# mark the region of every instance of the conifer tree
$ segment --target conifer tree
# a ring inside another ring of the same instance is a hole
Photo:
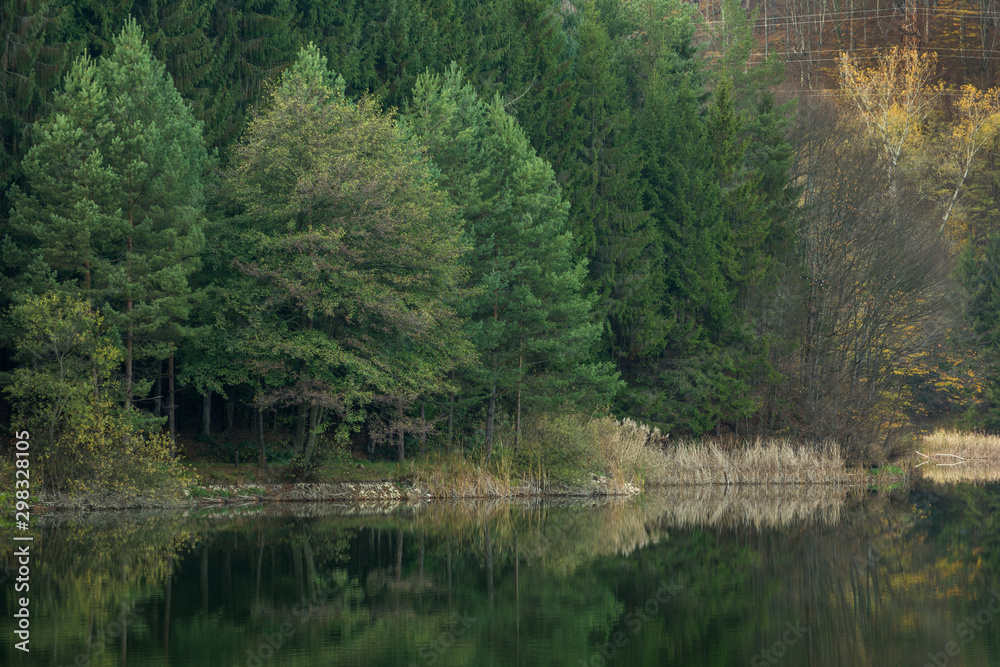
[[[40,125],[36,142],[25,161],[26,191],[12,190],[11,236],[4,241],[4,262],[18,273],[8,284],[10,290],[40,293],[55,291],[78,295],[105,311],[109,322],[122,335],[125,352],[124,394],[127,407],[143,389],[136,376],[135,362],[143,358],[167,358],[181,334],[192,296],[187,280],[197,266],[202,244],[202,178],[209,164],[199,124],[177,92],[162,64],[153,58],[137,24],[130,20],[114,42],[113,51],[96,62],[84,56],[76,61],[50,115]]]
[[[51,0],[5,0],[0,11],[0,39],[4,45],[0,62],[0,171],[0,223],[6,219],[9,209],[6,191],[21,175],[20,163],[30,145],[30,125],[47,112],[53,94],[67,65],[71,59],[70,48],[65,41],[65,32],[69,18],[67,8]]]
[[[292,61],[301,45],[301,39],[295,27],[295,10],[292,0],[249,0],[241,3],[215,3],[207,30],[212,53],[205,80],[210,82],[210,92],[201,98],[200,113],[205,125],[205,139],[208,146],[220,149],[222,159],[226,160],[228,147],[242,135],[250,108],[262,99],[267,82],[276,78]]]
[[[571,204],[570,217],[581,255],[589,259],[591,289],[598,295],[598,307],[605,320],[605,338],[611,358],[620,364],[658,346],[666,324],[660,312],[658,297],[662,294],[662,246],[649,211],[632,113],[625,105],[620,76],[616,71],[612,47],[597,10],[592,3],[587,5],[578,31],[578,49],[573,76],[574,115],[579,129],[566,163],[569,176],[566,187]]]
[[[410,130],[428,145],[430,155],[441,171],[441,182],[456,202],[465,221],[472,249],[466,257],[474,293],[463,301],[460,311],[468,320],[470,334],[479,351],[481,365],[466,376],[471,400],[486,404],[486,460],[491,455],[499,400],[508,399],[516,412],[522,403],[536,409],[552,408],[565,401],[582,406],[606,403],[618,388],[616,376],[608,365],[590,361],[600,330],[592,311],[592,302],[583,296],[586,263],[573,259],[574,238],[567,227],[567,207],[549,164],[536,155],[524,134],[499,97],[484,104],[455,64],[443,75],[425,74],[418,78],[408,120]]]
[[[446,375],[458,364],[469,362],[472,352],[451,306],[458,296],[464,271],[458,260],[466,248],[461,239],[460,223],[444,192],[436,187],[416,145],[400,133],[391,114],[383,114],[369,96],[354,104],[344,97],[344,80],[328,71],[325,59],[313,45],[304,48],[234,151],[222,186],[226,199],[239,213],[232,218],[231,260],[239,273],[228,291],[234,306],[233,318],[245,324],[239,345],[259,387],[258,405],[295,407],[300,413],[295,445],[307,461],[312,458],[318,435],[331,425],[342,439],[364,418],[364,407],[376,396],[394,396],[398,401],[447,389]]]

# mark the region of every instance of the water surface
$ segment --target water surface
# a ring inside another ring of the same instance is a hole
[[[3,536],[6,576],[0,597],[0,653],[4,665],[134,665],[138,666],[473,665],[789,665],[1000,665],[1000,529],[1000,486],[922,487],[872,495],[817,486],[807,491],[709,488],[652,492],[637,500],[515,504],[439,504],[395,509],[322,505],[249,506],[192,512],[112,513],[35,518],[30,581],[31,653],[16,651],[14,569],[10,535]]]

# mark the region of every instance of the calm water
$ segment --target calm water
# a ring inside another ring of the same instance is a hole
[[[931,487],[874,495],[820,489],[807,493],[747,491],[656,492],[632,502],[516,505],[435,505],[391,511],[312,505],[133,515],[110,514],[36,518],[30,585],[30,655],[13,648],[15,596],[10,534],[2,536],[7,573],[0,602],[0,665],[100,665],[242,667],[326,665],[673,665],[692,667],[707,665],[915,665],[1000,665],[1000,551],[1000,487],[980,487]]]

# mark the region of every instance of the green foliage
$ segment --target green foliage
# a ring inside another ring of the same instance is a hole
[[[122,359],[108,362],[124,381],[111,400],[140,405],[157,381],[156,410],[163,409],[162,360],[176,361],[180,393],[222,394],[241,416],[267,410],[292,431],[290,453],[311,464],[322,441],[345,447],[364,422],[369,439],[398,444],[443,426],[445,395],[453,433],[492,445],[497,424],[515,423],[522,416],[611,409],[685,434],[758,418],[779,379],[776,368],[800,324],[786,297],[797,277],[792,258],[799,197],[788,179],[793,153],[785,137],[791,107],[777,106],[768,89],[780,81],[781,62],[757,58],[752,15],[726,0],[725,21],[703,27],[696,44],[697,9],[681,0],[559,2],[555,0],[250,0],[243,2],[139,0],[9,0],[0,19],[8,47],[0,60],[1,188],[12,182],[0,217],[3,294],[79,296],[101,315]],[[136,432],[159,427],[147,414],[130,410],[120,414]],[[210,183],[215,194],[206,216],[203,189]],[[212,150],[224,168],[214,183]],[[416,404],[433,416],[417,419]]]
[[[963,281],[970,294],[967,316],[978,344],[983,371],[982,403],[975,407],[967,419],[972,427],[982,429],[990,433],[1000,433],[1000,234],[991,234],[982,255],[978,256],[971,244],[962,259],[962,273]]]
[[[228,154],[228,148],[240,138],[247,122],[250,109],[265,99],[268,81],[274,80],[293,60],[302,42],[294,26],[295,6],[291,0],[251,0],[240,3],[214,3],[207,32],[211,45],[211,58],[206,67],[204,81],[209,90],[199,98],[200,115],[205,124],[205,138],[208,145],[220,148],[225,158]]]
[[[202,177],[209,164],[198,124],[174,87],[162,64],[153,58],[136,24],[131,21],[115,40],[113,52],[96,62],[84,56],[75,62],[49,116],[37,128],[36,141],[25,160],[26,191],[13,187],[10,232],[3,245],[3,261],[17,276],[6,283],[9,290],[40,294],[51,291],[81,296],[105,311],[110,323],[124,338],[126,372],[125,382],[126,402],[136,393],[142,395],[142,386],[133,376],[133,361],[145,358],[164,359],[181,336],[192,298],[188,279],[197,266],[202,243]]]
[[[391,115],[381,113],[370,97],[353,104],[344,97],[344,80],[327,69],[326,59],[312,46],[305,48],[233,152],[229,170],[224,174],[222,194],[238,215],[231,217],[231,260],[240,272],[227,289],[237,318],[244,322],[237,345],[258,387],[258,405],[297,405],[302,420],[308,419],[309,443],[303,458],[308,462],[317,435],[323,431],[326,411],[336,412],[337,437],[342,440],[363,415],[362,407],[376,394],[410,397],[444,390],[446,373],[472,356],[451,305],[459,297],[465,270],[457,260],[466,251],[457,217],[443,192],[436,187],[415,144],[400,133]]]
[[[589,259],[589,286],[598,296],[597,306],[604,319],[604,341],[610,357],[618,364],[661,345],[666,323],[660,309],[659,298],[662,293],[662,241],[647,206],[648,194],[641,173],[642,156],[638,148],[634,115],[625,104],[618,60],[613,57],[613,48],[600,16],[592,5],[587,5],[578,33],[578,52],[575,65],[573,96],[578,129],[577,140],[565,163],[569,175],[566,190],[571,203],[570,220],[579,245],[579,252]]]
[[[567,207],[549,164],[535,154],[515,119],[507,113],[499,97],[488,104],[482,101],[454,63],[443,75],[429,73],[418,78],[407,122],[408,129],[428,146],[428,152],[441,172],[440,178],[467,223],[466,231],[472,246],[465,259],[470,271],[471,294],[461,301],[460,312],[468,319],[467,331],[478,349],[482,365],[464,374],[468,398],[486,401],[486,456],[490,451],[497,398],[519,396],[530,409],[545,409],[566,405],[605,405],[617,388],[617,380],[609,365],[589,361],[600,330],[592,311],[593,303],[582,295],[587,265],[573,259],[574,239],[567,227]]]
[[[574,483],[578,483],[591,473],[604,474],[605,467],[597,435],[589,415],[577,413],[539,414],[527,419],[522,428],[521,443],[516,450],[512,448],[512,433],[504,434],[505,447],[498,451],[498,456],[504,448],[508,449],[518,469],[528,471],[539,469],[548,479]]]
[[[162,499],[178,493],[186,483],[186,473],[169,455],[169,441],[165,436],[137,428],[135,416],[112,401],[121,390],[111,377],[122,355],[101,316],[83,300],[54,293],[27,297],[9,312],[18,335],[16,349],[23,364],[14,371],[12,383],[5,389],[13,404],[17,421],[32,433],[34,483],[49,490],[85,496],[109,493],[119,496],[135,496],[156,491]]]
[[[30,146],[30,128],[48,109],[52,96],[71,54],[63,36],[69,18],[66,6],[52,0],[5,0],[0,6],[0,38],[3,42],[3,56],[0,60],[0,136],[0,221],[5,218],[9,210],[9,203],[5,194],[9,186],[21,176],[20,163]]]

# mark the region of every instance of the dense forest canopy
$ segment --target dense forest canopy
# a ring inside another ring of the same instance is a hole
[[[339,447],[399,458],[430,441],[477,450],[488,461],[498,437],[519,441],[522,422],[544,415],[609,413],[645,422],[677,436],[783,434],[810,440],[835,439],[858,460],[885,458],[895,436],[916,420],[951,415],[979,428],[1000,429],[998,237],[1000,100],[995,89],[997,11],[993,4],[909,0],[890,12],[874,0],[711,0],[517,0],[153,2],[10,0],[0,15],[0,249],[3,289],[3,420],[35,428],[51,457],[112,436],[153,445],[197,429],[211,443],[217,415],[233,439],[280,440],[303,462]]]

